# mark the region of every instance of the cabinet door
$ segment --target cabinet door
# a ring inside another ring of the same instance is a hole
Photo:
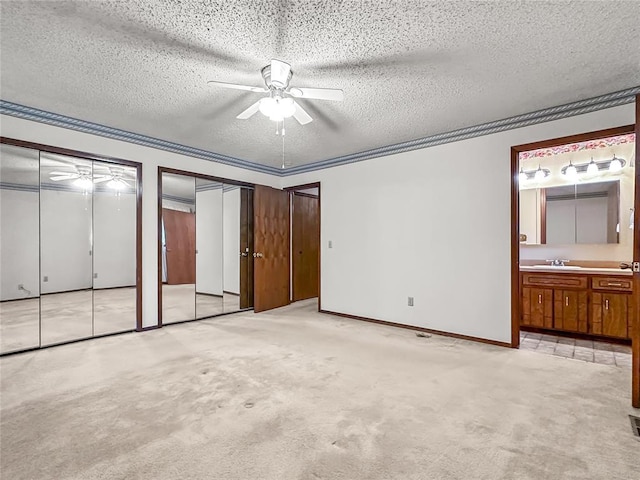
[[[543,328],[553,328],[552,306],[553,300],[553,289],[547,289],[523,287],[523,324]]]
[[[624,294],[607,293],[602,295],[602,334],[608,336],[626,338],[628,337],[628,324],[627,320],[628,306],[628,295]]]
[[[587,321],[587,291],[565,290],[554,290],[554,328],[568,331],[583,332],[588,332]]]

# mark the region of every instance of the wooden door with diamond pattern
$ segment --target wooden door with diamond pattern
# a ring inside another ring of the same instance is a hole
[[[263,186],[256,186],[254,192],[254,312],[264,311],[288,305],[290,297],[290,272],[289,265],[290,229],[289,196],[288,192]]]

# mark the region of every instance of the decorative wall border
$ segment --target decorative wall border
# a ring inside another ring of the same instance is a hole
[[[86,121],[9,102],[0,99],[0,114],[7,115],[136,144],[220,163],[276,176],[284,177],[354,163],[370,159],[459,141],[560,119],[631,103],[635,100],[635,95],[640,94],[640,86],[604,95],[503,119],[374,149],[333,158],[285,169],[262,165],[249,161],[171,142]]]

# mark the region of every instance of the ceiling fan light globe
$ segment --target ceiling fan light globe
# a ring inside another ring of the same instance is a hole
[[[81,178],[76,179],[73,183],[73,185],[83,189],[87,191],[91,191],[93,188],[93,183],[90,179],[81,177]]]
[[[107,183],[107,187],[111,188],[118,191],[123,189],[125,184],[121,181],[116,179],[112,179]]]

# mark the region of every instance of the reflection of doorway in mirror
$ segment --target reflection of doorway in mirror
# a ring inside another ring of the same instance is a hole
[[[192,176],[166,173],[162,173],[162,181],[161,240],[162,276],[164,281],[162,285],[162,323],[167,324],[196,319],[196,201],[195,180]]]

